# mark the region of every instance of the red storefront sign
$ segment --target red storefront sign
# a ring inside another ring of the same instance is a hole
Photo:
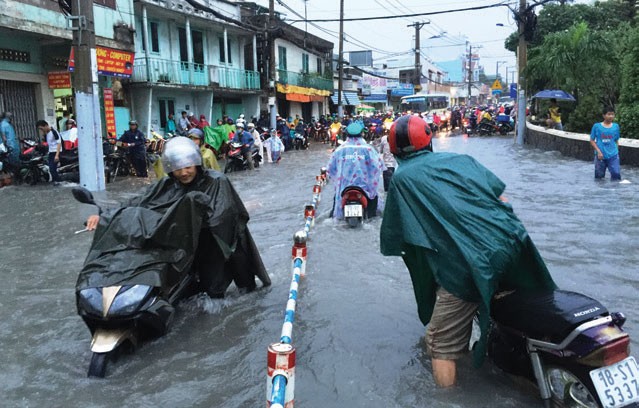
[[[104,88],[103,91],[104,108],[107,133],[108,134],[110,133],[109,137],[116,137],[116,128],[114,108],[113,93],[111,88]]]
[[[72,87],[70,73],[65,71],[59,72],[48,72],[48,87],[51,89],[67,89]]]
[[[98,74],[106,76],[127,77],[125,78],[131,77],[133,71],[134,53],[100,46],[96,46],[96,53]],[[72,46],[69,61],[69,71],[73,72],[75,68],[75,60],[74,49]]]
[[[133,70],[134,54],[135,53],[97,46],[96,49],[98,72],[99,74],[107,76],[126,77],[131,77]]]

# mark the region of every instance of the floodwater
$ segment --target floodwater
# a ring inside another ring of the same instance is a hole
[[[314,177],[331,155],[324,146],[314,146],[308,151],[286,153],[281,163],[230,176],[251,214],[250,228],[274,283],[271,287],[242,296],[232,288],[225,300],[210,300],[205,295],[182,301],[172,331],[110,365],[105,380],[85,377],[90,358],[90,334],[75,310],[74,285],[91,240],[90,233],[73,235],[93,208],[73,201],[69,187],[25,186],[0,189],[0,269],[3,280],[0,290],[0,406],[14,407],[263,407],[266,403],[266,347],[279,339],[290,279],[290,257],[293,233],[303,227],[303,205],[311,200]],[[301,283],[293,339],[297,352],[295,400],[298,407],[540,407],[537,394],[487,362],[481,369],[474,369],[469,359],[460,363],[459,385],[451,390],[435,389],[423,341],[424,330],[418,318],[409,275],[401,259],[379,255],[379,218],[354,231],[327,218],[332,196],[329,183],[318,208],[318,218],[309,242],[307,274]],[[526,226],[560,287],[594,296],[610,309],[623,311],[629,317],[626,326],[636,351],[639,337],[639,286],[636,270],[639,259],[636,240],[639,235],[639,169],[622,168],[622,176],[632,183],[594,182],[592,164],[564,157],[559,154],[514,146],[510,138],[467,138],[461,136],[435,139],[434,150],[471,154],[507,183],[506,196]],[[143,180],[123,179],[108,185],[109,192],[98,199],[109,206],[143,188]]]

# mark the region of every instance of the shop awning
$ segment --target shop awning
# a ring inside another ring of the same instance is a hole
[[[351,105],[356,106],[361,104],[362,103],[359,98],[357,94],[357,92],[351,91],[343,91],[342,94],[342,104],[345,105]],[[338,96],[337,92],[331,96],[331,98],[332,102],[336,105],[338,104]]]
[[[311,102],[311,97],[308,95],[304,95],[296,93],[287,93],[286,96],[286,100],[290,101],[303,102],[301,103]]]

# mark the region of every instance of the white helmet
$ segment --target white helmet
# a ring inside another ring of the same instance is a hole
[[[202,166],[202,159],[199,148],[197,146],[191,139],[181,136],[171,138],[171,139],[166,142],[162,158],[163,167],[166,173],[170,173],[174,171],[193,166]]]
[[[255,128],[255,124],[251,122],[249,123],[247,124],[249,125],[247,125],[249,129],[251,128]]]

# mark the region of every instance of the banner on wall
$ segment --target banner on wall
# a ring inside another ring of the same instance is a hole
[[[106,76],[124,77],[129,78],[133,74],[134,53],[105,47],[96,46],[96,53],[98,74]],[[73,72],[75,68],[75,62],[74,47],[72,47],[69,59],[69,71]]]
[[[103,95],[105,118],[107,134],[111,133],[110,137],[117,137],[116,124],[115,118],[114,105],[113,94],[112,89],[108,88],[103,88]]]
[[[70,73],[65,71],[59,72],[48,72],[47,76],[48,78],[48,87],[51,89],[67,89],[72,87]]]

